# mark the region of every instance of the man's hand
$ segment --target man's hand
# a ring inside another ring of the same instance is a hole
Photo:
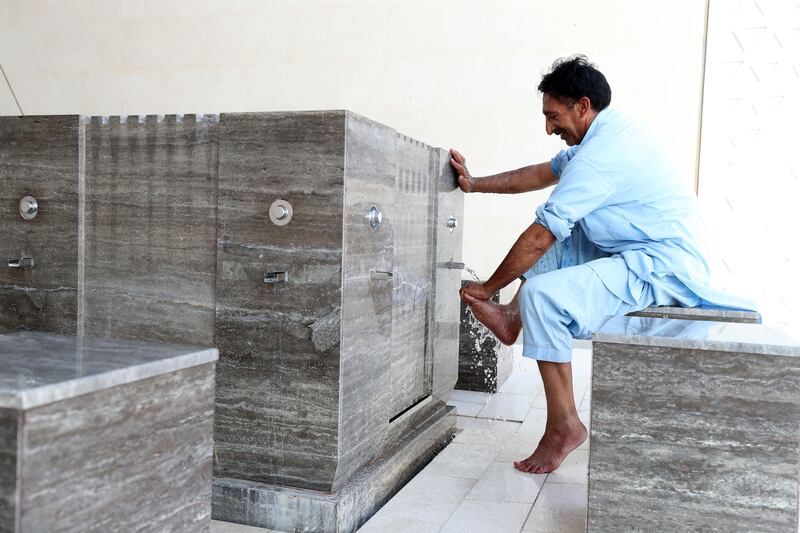
[[[459,186],[464,193],[468,193],[473,192],[474,186],[474,180],[467,169],[465,163],[465,157],[456,150],[451,148],[450,151],[451,156],[450,163],[458,175],[458,180]]]
[[[487,289],[483,283],[472,283],[460,289],[460,295],[462,299],[466,302],[463,295],[467,294],[477,299],[482,300],[488,300],[495,294],[488,289]]]

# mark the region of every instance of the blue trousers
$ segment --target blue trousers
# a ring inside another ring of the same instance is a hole
[[[570,237],[554,244],[524,276],[525,280],[519,291],[519,303],[523,327],[523,355],[537,360],[553,362],[571,362],[573,338],[587,339],[611,317],[638,310],[653,305],[669,305],[673,303],[653,289],[651,285],[632,274],[620,256],[611,256],[595,247],[586,237],[579,224],[575,224]],[[617,285],[624,285],[627,297],[622,300],[620,287],[609,287],[598,274],[602,271],[609,279],[620,280]]]

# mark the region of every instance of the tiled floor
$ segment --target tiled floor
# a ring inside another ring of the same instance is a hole
[[[454,390],[449,403],[458,407],[459,432],[452,443],[360,529],[359,533],[521,533],[568,533],[584,531],[587,500],[588,441],[572,453],[555,473],[535,475],[521,473],[513,468],[513,461],[529,456],[543,433],[546,413],[544,394],[535,361],[521,358],[520,347],[515,346],[513,373],[495,395]],[[588,347],[575,348],[573,360],[573,377],[576,403],[581,417],[588,428],[590,396],[591,353]],[[269,530],[216,522],[212,523],[212,533],[263,533]]]

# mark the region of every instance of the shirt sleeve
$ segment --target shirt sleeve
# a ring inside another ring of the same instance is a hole
[[[571,159],[575,155],[578,145],[576,145],[566,150],[562,150],[552,158],[550,163],[551,169],[556,176],[560,178],[564,168]]]
[[[567,167],[562,169],[560,179],[547,201],[536,209],[536,222],[546,227],[556,238],[560,242],[567,238],[571,233],[574,224],[595,210],[605,205],[615,190],[615,184],[607,175],[590,164],[581,160],[575,160]]]

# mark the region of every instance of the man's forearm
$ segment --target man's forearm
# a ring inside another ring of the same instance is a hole
[[[549,163],[541,163],[485,177],[473,177],[473,192],[512,194],[539,190],[555,184],[558,180],[552,171]]]
[[[547,228],[539,224],[534,223],[522,233],[491,277],[483,285],[493,294],[509,284],[530,269],[554,243],[555,237]]]

